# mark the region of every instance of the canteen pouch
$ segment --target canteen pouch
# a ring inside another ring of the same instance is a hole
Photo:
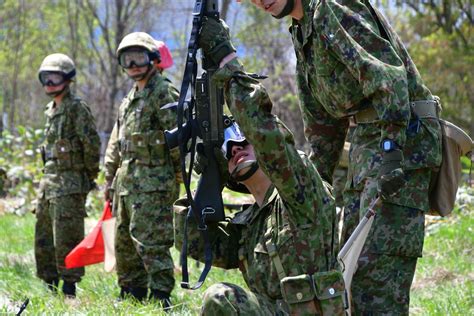
[[[283,278],[280,282],[282,295],[289,309],[290,315],[345,315],[344,295],[345,291],[343,277],[341,272],[333,270],[332,271],[317,273],[311,276],[306,274],[297,276]]]
[[[58,139],[55,144],[57,156],[57,164],[59,168],[63,170],[72,168],[71,160],[72,148],[71,142],[67,139]]]
[[[461,178],[461,164],[460,160],[461,156],[466,155],[470,152],[472,153],[472,149],[473,145],[472,140],[462,129],[448,121],[440,120],[442,135],[442,160],[438,174],[431,190],[429,198],[430,206],[429,215],[446,216],[450,214],[454,207],[457,191]]]

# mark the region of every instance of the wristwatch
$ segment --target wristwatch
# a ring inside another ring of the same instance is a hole
[[[386,140],[383,140],[381,145],[383,152],[389,152],[398,148],[398,146],[393,140],[389,139],[384,139]]]

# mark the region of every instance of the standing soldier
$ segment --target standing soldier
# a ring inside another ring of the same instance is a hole
[[[114,212],[117,216],[116,251],[118,282],[121,289],[120,298],[130,295],[141,301],[145,298],[149,287],[151,299],[160,300],[164,308],[170,307],[170,295],[175,283],[173,272],[174,265],[169,249],[173,244],[173,224],[172,205],[178,195],[177,177],[180,173],[178,148],[171,153],[164,141],[164,130],[170,129],[176,125],[176,115],[171,109],[160,109],[166,104],[176,101],[178,97],[178,92],[156,66],[161,60],[156,44],[151,36],[142,32],[135,32],[125,36],[118,47],[117,54],[120,65],[135,82],[134,86],[121,103],[118,116],[109,141],[105,159],[107,187],[105,192],[106,200],[110,198],[108,188],[112,188],[114,193]]]
[[[62,288],[64,294],[69,297],[75,297],[76,285],[84,274],[84,268],[66,269],[64,262],[66,255],[84,238],[84,217],[86,216],[85,203],[88,192],[95,187],[94,181],[99,170],[100,148],[100,140],[97,133],[93,117],[87,104],[73,94],[69,89],[76,72],[74,63],[69,57],[63,54],[51,54],[44,59],[39,70],[39,79],[47,95],[54,99],[46,107],[45,113],[47,118],[45,130],[45,141],[41,149],[42,157],[44,164],[44,175],[40,183],[40,194],[36,211],[37,222],[35,228],[35,254],[38,277],[45,281],[51,290],[56,291],[60,277],[64,282]]]
[[[378,194],[382,199],[382,204],[378,209],[376,218],[358,263],[358,269],[353,280],[352,291],[356,314],[408,314],[410,288],[414,275],[417,259],[422,253],[424,237],[424,214],[429,208],[429,187],[434,171],[441,163],[441,140],[437,100],[425,86],[416,67],[400,39],[383,16],[367,0],[353,1],[331,0],[324,1],[296,0],[251,0],[254,4],[278,18],[289,16],[293,17],[291,31],[297,58],[297,77],[306,135],[312,147],[312,158],[323,178],[330,180],[344,143],[349,117],[354,117],[357,126],[350,140],[351,144],[348,180],[346,184],[343,240],[346,240],[371,202]]]

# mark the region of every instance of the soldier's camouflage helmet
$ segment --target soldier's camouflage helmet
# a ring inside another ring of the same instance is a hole
[[[64,54],[58,53],[53,53],[55,54],[48,55],[43,61],[40,66],[38,73],[39,75],[43,72],[58,72],[64,74],[65,78],[70,79],[74,77],[76,73],[75,65],[71,58]]]
[[[141,47],[145,49],[151,53],[157,53],[157,47],[155,42],[153,38],[148,34],[144,32],[134,32],[125,36],[120,43],[117,52],[117,56],[119,56],[121,52],[128,48],[135,47]]]

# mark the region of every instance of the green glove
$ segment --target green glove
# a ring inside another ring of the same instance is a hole
[[[389,152],[384,153],[382,161],[377,177],[377,188],[380,195],[382,199],[386,199],[394,195],[406,184],[405,175],[402,168],[403,157],[403,153],[400,149],[396,149]]]
[[[230,39],[229,28],[222,19],[218,21],[212,18],[204,17],[202,27],[199,35],[199,39],[198,43],[203,52],[204,57],[209,61],[211,65],[218,67],[223,58],[236,51]]]

